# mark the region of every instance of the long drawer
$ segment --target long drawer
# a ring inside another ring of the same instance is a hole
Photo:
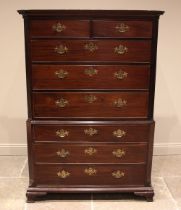
[[[146,118],[148,113],[148,92],[55,92],[57,93],[49,92],[37,92],[33,94],[33,115],[36,119],[36,117],[50,117],[54,118],[69,117],[114,117],[119,118],[117,117],[126,118],[131,117],[136,118],[134,117]]]
[[[32,65],[32,84],[33,90],[51,90],[72,89],[149,89],[149,85],[150,65]]]
[[[43,124],[39,122],[33,125],[32,133],[33,131],[32,137],[35,142],[69,142],[74,143],[83,141],[84,142],[118,142],[122,143],[133,142],[148,142],[152,131],[152,123],[143,122],[135,123],[134,122],[130,123],[121,122],[116,124],[110,121],[108,125],[106,122],[101,123],[99,122],[92,124],[91,123],[83,124],[82,125],[80,121],[78,124],[70,123],[72,124],[66,124],[66,122],[62,123],[52,124]]]
[[[79,61],[103,61],[110,62],[108,61],[131,62],[151,62],[151,41],[149,40],[119,40],[61,40],[31,40],[31,60],[34,61],[74,61],[72,62]]]
[[[70,164],[68,165],[63,164],[59,165],[36,165],[35,168],[34,173],[35,182],[37,186],[52,186],[75,185],[79,185],[79,187],[82,185],[87,186],[91,185],[91,187],[98,185],[116,185],[117,187],[124,186],[144,186],[145,182],[145,165],[139,164],[131,165],[122,165],[116,164],[118,165],[104,164],[78,164]]]
[[[147,147],[147,143],[127,144],[115,144],[111,143],[107,144],[86,144],[84,143],[80,144],[56,143],[52,144],[50,143],[42,144],[44,143],[39,143],[34,145],[35,162],[42,163],[146,163]]]

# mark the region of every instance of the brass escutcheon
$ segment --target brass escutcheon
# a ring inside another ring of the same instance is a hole
[[[88,103],[92,103],[96,101],[97,99],[98,98],[94,95],[87,95],[86,94],[85,99]]]
[[[127,105],[127,101],[120,98],[118,98],[118,99],[114,101],[114,106],[118,107],[116,108],[121,108]]]
[[[113,132],[113,136],[116,136],[114,137],[120,138],[126,135],[126,132],[123,130],[119,129],[114,131]]]
[[[56,152],[57,156],[62,157],[60,158],[65,158],[69,155],[70,155],[69,151],[64,150],[66,149],[62,149]]]
[[[91,127],[89,128],[84,130],[84,133],[87,135],[92,136],[98,134],[98,130],[95,129]]]
[[[60,178],[64,179],[68,177],[69,175],[70,177],[70,173],[64,170],[57,172],[57,176]]]
[[[97,150],[96,149],[92,147],[89,147],[85,149],[84,152],[85,154],[91,156],[97,152]]]
[[[97,74],[98,72],[99,71],[93,68],[94,67],[90,67],[84,70],[84,72],[85,74],[91,77]]]
[[[58,54],[62,55],[68,52],[68,48],[66,46],[60,45],[58,46],[57,46],[54,48],[55,52],[59,53]]]
[[[123,157],[124,155],[125,157],[126,152],[122,149],[116,149],[118,150],[114,150],[112,153],[114,157],[115,156],[119,158]]]
[[[112,173],[112,175],[113,177],[117,179],[124,177],[125,173],[119,170],[115,171]]]
[[[98,50],[98,49],[97,45],[92,42],[88,42],[90,43],[85,44],[84,49],[90,51],[90,52],[94,52],[94,51]]]
[[[87,168],[83,171],[87,174],[87,175],[92,176],[96,174],[97,172],[97,170],[91,167]]]
[[[58,107],[63,108],[67,105],[69,104],[68,100],[64,99],[65,98],[60,98],[60,99],[55,101],[55,103]]]
[[[114,73],[114,77],[120,80],[121,80],[127,77],[128,73],[121,70],[119,70],[119,71]]]
[[[66,76],[67,78],[68,72],[63,70],[64,69],[60,69],[60,70],[55,72],[55,75],[60,79],[64,79]]]
[[[52,28],[53,30],[60,33],[61,32],[66,29],[66,26],[62,24],[59,22],[55,24],[52,26]]]
[[[123,23],[119,23],[121,24],[116,25],[116,27],[115,27],[118,32],[123,33],[128,31],[129,30],[129,26]]]
[[[114,52],[121,55],[126,54],[124,53],[128,52],[128,48],[120,44],[119,46],[114,48]]]
[[[56,135],[61,138],[63,138],[69,135],[69,131],[62,129],[56,131]]]

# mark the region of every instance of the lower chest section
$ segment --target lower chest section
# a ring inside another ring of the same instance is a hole
[[[87,185],[94,186],[107,186],[111,185],[118,186],[143,186],[146,184],[149,147],[154,125],[153,122],[113,122],[105,121],[99,122],[95,121],[94,124],[91,122],[54,122],[51,121],[47,122],[36,122],[31,124],[32,142],[33,161],[34,175],[34,185],[39,186],[64,186],[62,185],[75,186]]]

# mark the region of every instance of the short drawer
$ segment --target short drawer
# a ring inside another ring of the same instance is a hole
[[[90,164],[85,164],[77,165],[79,164],[59,165],[55,165],[36,165],[34,170],[35,176],[34,175],[36,186],[51,186],[56,185],[54,186],[73,185],[79,185],[79,187],[82,185],[86,186],[91,185],[91,187],[103,185],[116,185],[116,187],[123,186],[144,186],[145,182],[145,172],[146,170],[145,165],[140,164],[134,165],[121,165],[117,164],[117,165],[106,164],[102,165]]]
[[[30,36],[33,37],[89,37],[90,29],[90,25],[88,20],[64,20],[57,19],[53,20],[31,20],[30,25]]]
[[[89,124],[90,123],[84,124],[73,124],[65,124],[65,121],[64,124],[44,124],[40,123],[36,124],[33,124],[32,131],[32,137],[35,142],[70,142],[74,143],[79,142],[118,142],[122,143],[133,142],[148,142],[151,134],[152,134],[152,129],[153,123],[142,122],[136,123],[133,122],[128,124],[124,122],[115,124],[111,122],[107,123],[108,122]]]
[[[51,90],[72,89],[149,89],[149,85],[150,65],[32,65],[32,85],[34,90]]]
[[[57,118],[70,117],[68,118],[74,117],[81,118],[85,117],[94,118],[104,117],[119,118],[132,118],[130,117],[137,118],[135,117],[142,118],[146,118],[148,114],[148,92],[55,92],[57,93],[49,92],[44,92],[40,93],[36,92],[37,93],[33,93],[33,116],[36,118]]]
[[[114,144],[110,143],[106,145],[106,144],[85,144],[53,143],[55,144],[47,143],[38,143],[33,146],[34,148],[34,153],[35,159],[34,157],[36,163],[146,163],[147,147],[147,143],[127,144],[118,144],[114,143]]]
[[[149,40],[108,40],[31,40],[31,57],[32,61],[104,61],[109,62],[113,61],[126,62],[151,62],[151,41]]]
[[[93,33],[94,37],[111,37],[130,38],[151,38],[152,36],[152,22],[150,21],[141,21],[121,20],[117,21],[101,20],[97,20],[93,21]]]

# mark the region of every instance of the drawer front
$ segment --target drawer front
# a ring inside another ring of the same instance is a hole
[[[128,186],[133,186],[135,185],[144,186],[145,180],[145,165],[117,165],[106,164],[102,165],[90,164],[86,164],[76,165],[70,164],[68,165],[65,164],[61,165],[35,165],[35,183],[38,185],[48,186],[59,185],[82,185],[86,186],[91,185],[91,186],[100,185],[115,185],[118,187],[119,185]]]
[[[34,141],[49,142],[82,142],[80,141],[87,142],[119,142],[123,143],[130,142],[148,142],[151,130],[151,123],[135,124],[126,124],[122,123],[124,124],[113,124],[111,125],[97,124],[78,125],[74,124],[70,125],[62,124],[63,125],[57,124],[58,125],[43,124],[39,124],[33,125],[33,137]]]
[[[135,41],[131,40],[127,41],[109,40],[89,40],[91,41],[85,40],[32,40],[31,45],[31,57],[32,61],[107,61],[105,62],[112,61],[137,62],[150,62],[151,58],[151,41],[146,40],[139,40]]]
[[[94,21],[93,22],[93,33],[95,37],[111,37],[130,38],[151,38],[152,36],[152,22],[150,21],[132,21],[126,20],[120,21],[96,20]]]
[[[62,144],[64,143],[44,144],[39,143],[34,145],[35,162],[38,163],[146,163],[147,148],[147,143],[131,144],[94,144]]]
[[[124,118],[131,117],[139,117],[146,118],[148,113],[148,92],[66,92],[50,93],[33,93],[33,114],[35,118],[37,117],[41,118],[42,117],[54,118],[69,117],[91,117],[89,118],[96,117],[120,117]]]
[[[32,65],[32,85],[34,90],[51,90],[72,89],[149,89],[149,83],[150,65]]]
[[[87,20],[61,20],[55,19],[57,20],[31,20],[30,25],[30,36],[33,37],[47,37],[51,36],[56,37],[89,37],[90,27],[89,21]]]

